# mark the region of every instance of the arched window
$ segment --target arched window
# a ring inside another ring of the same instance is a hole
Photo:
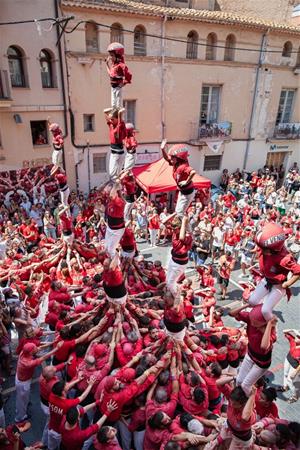
[[[190,31],[188,34],[187,38],[186,57],[188,59],[197,59],[198,49],[198,33],[195,31]]]
[[[9,63],[9,67],[11,82],[12,87],[26,87],[26,81],[24,67],[24,51],[14,46],[9,46],[7,53]]]
[[[234,35],[233,34],[229,34],[226,39],[225,44],[224,61],[234,61],[235,53],[236,39]]]
[[[118,42],[122,44],[124,44],[124,38],[123,29],[122,25],[118,23],[114,23],[113,25],[112,23],[110,34],[110,42]]]
[[[300,66],[300,46],[297,53],[296,67],[299,68]]]
[[[291,57],[293,46],[291,42],[290,41],[288,41],[286,42],[285,43],[283,47],[282,54],[283,57]]]
[[[134,32],[134,55],[141,56],[145,56],[146,54],[146,31],[144,27],[140,25],[139,25],[135,27]]]
[[[51,54],[48,50],[44,49],[42,49],[39,55],[41,74],[42,87],[45,88],[50,88],[54,87],[53,70],[53,58]]]
[[[211,33],[209,34],[208,34],[206,42],[206,60],[215,60],[216,58],[216,47],[214,47],[217,43],[217,36],[215,33]]]
[[[96,24],[92,22],[87,22],[89,23],[86,23],[85,31],[86,49],[87,52],[98,52],[98,29]]]

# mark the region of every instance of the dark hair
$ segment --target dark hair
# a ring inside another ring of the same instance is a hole
[[[220,342],[223,346],[227,344],[229,341],[229,336],[226,334],[222,334],[221,339],[220,337]]]
[[[149,324],[151,321],[150,317],[149,317],[145,315],[144,316],[140,316],[139,319],[139,320],[142,326],[143,325],[149,325]]]
[[[291,434],[289,429],[287,425],[281,424],[277,424],[276,426],[276,430],[280,435],[279,442],[276,444],[283,445],[289,441],[291,437]]]
[[[63,381],[59,381],[55,383],[52,388],[52,393],[58,396],[61,396],[65,387],[65,382]]]
[[[221,407],[221,413],[227,413],[228,407],[228,405],[227,404],[223,404]]]
[[[195,387],[193,394],[195,402],[198,404],[200,404],[204,402],[205,398],[205,394],[201,387],[197,386],[198,387]]]
[[[79,323],[72,325],[70,329],[69,336],[70,334],[70,338],[73,338],[77,336],[80,332],[82,328],[82,325]]]
[[[100,443],[107,443],[109,439],[108,439],[107,435],[109,430],[109,428],[108,426],[104,426],[102,427],[101,427],[97,434],[97,439],[99,442]]]
[[[211,362],[210,369],[212,373],[215,377],[220,377],[222,373],[222,369],[220,365],[220,364],[216,363],[218,362],[213,362],[212,364]]]
[[[79,415],[78,411],[76,407],[72,407],[67,411],[66,416],[66,418],[67,422],[71,425],[75,425],[77,422]]]
[[[138,377],[142,375],[143,375],[143,374],[147,368],[146,365],[142,364],[138,364],[140,365],[136,366],[136,377]]]
[[[217,337],[219,336],[214,335],[212,335],[209,337],[210,341],[214,346],[219,345],[220,341],[221,340]]]
[[[266,388],[267,387],[263,388],[262,392],[265,396],[267,400],[267,401],[271,402],[277,399],[277,393],[275,388],[272,387]]]
[[[230,399],[239,403],[242,405],[244,405],[247,403],[248,399],[248,398],[241,386],[236,386],[232,391],[230,395]]]
[[[288,425],[288,427],[292,436],[291,437],[292,442],[297,446],[298,444],[299,446],[300,438],[300,424],[297,422],[290,422]]]
[[[205,345],[208,341],[208,340],[205,336],[201,335],[199,337],[200,342],[205,343]]]
[[[162,428],[163,412],[161,411],[159,411],[155,413],[148,419],[148,425],[152,428],[157,429]]]
[[[63,327],[60,331],[59,333],[61,338],[64,340],[69,338],[69,331],[67,327]]]
[[[185,429],[187,429],[188,423],[195,418],[190,414],[186,412],[185,412],[180,415],[180,426]]]
[[[191,381],[191,386],[193,387],[197,386],[200,382],[201,381],[199,376],[195,371],[191,371],[190,373]]]
[[[80,357],[84,357],[85,353],[86,353],[86,349],[87,349],[85,344],[77,344],[75,347],[75,352],[76,356],[80,358]]]
[[[93,280],[95,283],[99,283],[101,280],[102,279],[101,274],[96,274],[93,276]]]

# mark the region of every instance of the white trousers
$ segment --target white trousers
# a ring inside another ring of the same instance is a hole
[[[74,239],[74,235],[73,233],[69,235],[65,235],[63,234],[61,235],[62,239],[68,246],[72,246]]]
[[[255,289],[251,294],[249,300],[249,305],[254,306],[263,303],[262,309],[262,313],[266,321],[268,321],[272,318],[273,314],[273,309],[279,302],[285,294],[286,292],[280,284],[276,285],[273,285],[270,291],[265,287],[266,283],[266,279],[262,279]]]
[[[131,212],[134,206],[135,202],[126,202],[125,204],[124,213],[124,217],[125,223],[130,220],[131,220]]]
[[[251,359],[248,354],[246,354],[239,369],[238,374],[236,380],[236,385],[241,386],[247,396],[250,396],[252,387],[264,374],[268,370],[259,367]]]
[[[172,258],[171,258],[168,265],[166,277],[166,285],[173,295],[176,295],[177,291],[177,282],[178,278],[184,274],[187,264],[182,265],[175,262],[174,262]]]
[[[151,246],[155,246],[156,242],[157,235],[158,231],[157,229],[149,229],[150,237],[150,244]]]
[[[108,296],[106,296],[108,301],[118,306],[123,305],[126,303],[127,297],[127,293],[125,296],[117,298],[112,298]]]
[[[46,421],[43,432],[42,439],[42,443],[45,445],[43,446],[47,446],[48,442],[48,431],[50,415],[49,411],[49,407],[45,405],[41,402],[41,404],[40,402],[41,408],[46,417]]]
[[[195,192],[194,190],[191,194],[187,195],[185,195],[180,192],[179,192],[178,196],[175,210],[176,214],[180,217],[183,217],[188,208],[193,200],[195,196]]]
[[[124,159],[125,157],[123,152],[123,154],[113,153],[110,152],[109,163],[109,176],[111,180],[115,180],[119,175],[123,168],[124,163]]]
[[[61,434],[51,429],[48,432],[48,450],[54,450],[59,449],[61,441]]]
[[[114,230],[107,226],[104,241],[105,249],[107,253],[108,253],[110,257],[114,257],[116,250],[123,235],[125,230],[125,228]]]
[[[165,332],[168,336],[177,341],[179,341],[183,342],[185,337],[186,329],[186,328],[178,332],[172,332],[168,330],[165,327]]]
[[[133,259],[135,255],[135,251],[134,250],[130,252],[127,252],[123,250],[121,252],[121,256],[125,258]]]
[[[122,102],[122,87],[118,86],[119,87],[111,87],[111,107],[114,108],[121,108],[123,107]]]
[[[283,386],[289,388],[291,392],[291,395],[296,397],[299,398],[300,394],[300,376],[299,372],[293,380],[291,377],[293,373],[294,373],[296,369],[292,367],[286,357],[284,364],[284,375]]]
[[[126,171],[130,170],[135,167],[136,161],[136,153],[130,153],[126,152],[125,158],[124,169]]]
[[[16,422],[20,422],[26,419],[27,417],[27,409],[30,397],[30,395],[31,379],[26,381],[19,381],[16,374],[15,380],[16,394],[16,411],[15,420]]]
[[[65,205],[63,206],[68,206],[68,201],[70,193],[70,190],[68,186],[67,189],[58,191],[60,192],[61,204]]]
[[[62,150],[55,150],[55,148],[52,152],[52,163],[53,165],[61,167],[62,165]]]

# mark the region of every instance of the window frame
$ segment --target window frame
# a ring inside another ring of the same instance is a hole
[[[89,113],[84,113],[83,116],[83,131],[86,132],[95,132],[95,114]],[[85,126],[89,123],[88,118],[89,116],[91,119],[91,123],[90,121],[91,127],[91,129],[87,129],[87,126]]]
[[[88,21],[85,25],[85,42],[86,52],[89,53],[99,53],[99,48],[98,31],[98,27],[96,23],[92,21]],[[89,26],[93,27],[93,33],[87,31]],[[93,34],[93,38],[92,39],[88,39],[88,33]],[[95,42],[95,46],[92,44],[88,44],[90,43],[94,43],[92,42]]]
[[[276,126],[283,123],[292,123],[291,120],[293,113],[294,106],[297,89],[289,88],[282,88],[280,93],[278,106],[275,125],[277,125]],[[288,121],[284,120],[282,120],[283,118],[286,114],[286,109],[288,98],[288,94],[289,92],[293,92],[293,96],[289,113],[289,119]],[[279,111],[281,101],[282,93],[285,92],[285,96],[283,104],[282,112]],[[279,120],[279,115],[281,115],[280,119]]]
[[[41,72],[41,76],[42,88],[45,89],[50,88],[54,88],[55,86],[54,80],[53,61],[53,57],[50,52],[46,49],[43,49],[40,51],[39,58]],[[46,63],[48,67],[49,78],[50,82],[47,86],[43,84],[43,78],[42,74],[48,72],[43,72],[43,68],[42,63]],[[42,51],[46,55],[41,57]]]
[[[282,53],[282,57],[289,58],[291,58],[293,49],[293,45],[291,41],[286,41],[283,46]],[[285,47],[288,46],[288,48]]]
[[[110,32],[110,43],[117,42],[118,42],[123,45],[124,45],[124,31],[123,26],[119,23],[116,22],[111,25]],[[116,37],[112,36],[114,31],[117,33],[115,33]],[[118,39],[116,38],[117,36],[118,38]],[[118,37],[117,35],[118,33]]]
[[[221,90],[222,86],[220,85],[214,85],[204,84],[203,83],[201,92],[200,115],[199,125],[208,124],[218,123],[219,121],[220,108],[221,94]],[[211,112],[212,103],[211,101],[214,87],[218,89],[218,95],[216,120],[209,120],[209,119]],[[205,88],[209,88],[208,97],[206,117],[205,121],[202,120],[203,106],[203,89]]]
[[[236,36],[232,33],[231,33],[226,36],[224,52],[224,61],[235,61],[236,40]],[[230,37],[230,46],[228,42]],[[232,42],[233,40],[233,44]]]
[[[216,47],[215,47],[217,44],[217,37],[216,33],[212,32],[208,34],[206,40],[206,46],[205,59],[209,61],[213,61],[216,60]],[[212,43],[208,43],[208,39],[211,37],[212,39]],[[213,57],[208,57],[208,53],[211,52],[211,56]]]
[[[93,174],[97,174],[104,173],[106,172],[107,158],[107,154],[105,153],[93,153]],[[95,159],[100,159],[100,158],[104,160],[104,166],[103,171],[101,167],[100,166],[99,170],[97,169]]]
[[[195,30],[191,30],[188,34],[187,36],[186,55],[186,59],[193,60],[197,60],[198,58],[198,47],[199,35]]]
[[[222,154],[220,155],[204,155],[203,168],[203,172],[212,171],[217,171],[221,170],[222,164],[222,160],[223,156]],[[206,166],[207,160],[207,158],[210,158],[212,160],[218,160],[218,167],[212,167],[210,168]]]
[[[30,127],[31,131],[32,145],[35,147],[40,147],[44,146],[49,145],[49,140],[48,131],[47,120],[30,120]],[[37,133],[42,134],[46,141],[46,142],[39,144],[35,142],[35,138],[34,133]],[[33,128],[33,124],[37,124],[39,123],[43,123],[44,125],[44,127],[42,131],[34,131]]]
[[[147,56],[147,45],[146,32],[146,28],[142,25],[137,25],[134,30],[134,36],[133,34],[134,42],[134,56]],[[137,33],[141,33],[140,34],[145,42],[141,43],[137,42],[136,37]]]
[[[27,79],[25,69],[24,59],[25,55],[23,50],[17,47],[17,46],[12,45],[8,47],[7,52],[8,62],[9,66],[9,70],[11,85],[12,88],[24,88],[28,87]],[[22,84],[16,84],[13,80],[13,76],[12,72],[13,66],[13,61],[16,61],[19,68],[21,83]],[[16,55],[9,55],[9,53],[8,53],[11,48],[15,51]]]
[[[136,129],[136,118],[137,104],[137,100],[135,99],[124,99],[123,102],[123,106],[125,109],[124,117],[124,121],[127,123],[132,123]],[[130,103],[134,105],[134,110],[133,112],[134,120],[130,120],[132,119],[128,116],[129,107],[128,109],[128,103]]]

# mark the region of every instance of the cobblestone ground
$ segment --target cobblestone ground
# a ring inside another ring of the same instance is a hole
[[[288,328],[300,328],[300,284],[298,283],[293,289],[293,296],[288,304],[285,297],[277,307],[275,312],[278,317],[278,333],[279,339],[274,348],[272,364],[268,377],[272,385],[278,385],[282,383],[283,377],[283,363],[288,350],[288,345],[287,341],[282,334],[282,330]],[[44,416],[40,407],[38,383],[36,381],[40,371],[36,371],[35,378],[31,390],[31,402],[29,410],[31,417],[32,427],[23,437],[27,445],[37,441],[41,438],[44,422]],[[286,394],[280,394],[277,401],[280,417],[292,420],[300,420],[300,399],[297,403],[287,404],[288,393]],[[7,399],[5,406],[5,411],[7,424],[12,423],[14,418],[15,402],[14,378],[12,377],[6,381],[4,388],[5,399]],[[160,259],[165,266],[168,261],[170,251],[167,246],[159,246],[151,249],[145,242],[139,241],[139,248],[146,259]],[[237,287],[240,271],[238,267],[232,274],[232,281],[229,286],[228,295],[228,300],[224,301],[218,301],[218,304],[225,305],[230,302],[241,298],[241,290]],[[229,325],[238,324],[232,318],[225,318],[225,323]],[[193,269],[191,264],[187,275],[193,277]]]

